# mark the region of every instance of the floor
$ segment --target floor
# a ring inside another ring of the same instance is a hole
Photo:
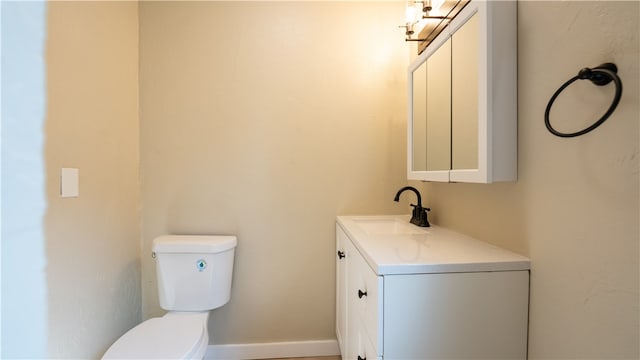
[[[296,358],[291,358],[273,359],[264,359],[267,360],[341,360],[341,357],[339,356],[328,356],[324,357],[316,357]]]

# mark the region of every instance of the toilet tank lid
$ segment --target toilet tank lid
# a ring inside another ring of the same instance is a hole
[[[226,235],[164,235],[158,237],[153,240],[153,252],[158,253],[217,253],[226,251],[234,248],[237,244],[237,240],[236,236]]]

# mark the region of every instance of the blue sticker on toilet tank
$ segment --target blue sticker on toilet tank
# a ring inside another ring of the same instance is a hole
[[[207,265],[206,261],[203,259],[201,259],[197,261],[197,267],[200,272],[204,271],[206,269]]]

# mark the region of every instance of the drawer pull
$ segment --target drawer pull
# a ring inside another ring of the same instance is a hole
[[[366,357],[364,357],[364,358],[358,355],[357,359],[360,360],[366,360]]]
[[[360,299],[364,296],[367,296],[367,292],[365,290],[363,293],[363,291],[359,289],[358,292],[358,296]]]
[[[339,250],[337,253],[339,259],[341,259],[345,257],[345,253],[344,252]]]

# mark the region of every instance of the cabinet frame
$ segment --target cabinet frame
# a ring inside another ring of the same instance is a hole
[[[500,1],[472,0],[429,45],[422,54],[418,56],[408,68],[407,174],[408,179],[415,180],[449,182],[490,183],[500,181],[515,181],[517,177],[517,1]],[[478,45],[478,169],[453,169],[442,171],[413,171],[413,72],[427,61],[431,55],[476,13],[479,20]]]

